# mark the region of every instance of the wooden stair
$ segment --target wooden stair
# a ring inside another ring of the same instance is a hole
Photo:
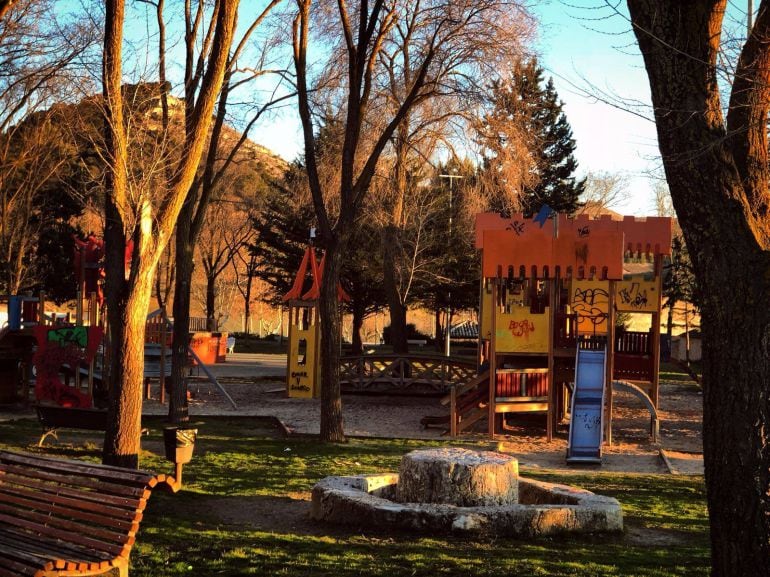
[[[442,404],[449,404],[450,408],[450,435],[454,437],[467,430],[480,420],[488,416],[489,394],[489,371],[477,376],[466,384],[453,386],[449,394],[442,399]]]

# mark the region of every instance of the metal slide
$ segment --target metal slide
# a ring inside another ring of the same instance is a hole
[[[584,350],[578,349],[576,358],[575,385],[572,398],[569,440],[566,459],[568,463],[579,463],[600,464],[603,433],[603,416],[606,364],[606,350]]]

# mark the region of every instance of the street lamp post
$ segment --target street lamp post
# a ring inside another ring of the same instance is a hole
[[[450,356],[451,328],[451,289],[447,295],[445,338],[445,348],[444,350],[446,358]],[[449,174],[439,174],[439,178],[445,178],[449,180],[449,207],[448,230],[450,242],[451,242],[452,224],[453,185],[453,181],[456,179],[462,179],[463,175]]]

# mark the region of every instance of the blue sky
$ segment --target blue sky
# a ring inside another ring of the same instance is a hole
[[[620,15],[600,0],[569,1],[552,0],[548,2],[538,2],[535,10],[540,20],[538,51],[547,75],[552,76],[577,143],[576,155],[580,172],[621,171],[627,173],[630,198],[615,209],[620,212],[641,215],[651,213],[654,173],[660,174],[655,126],[651,119],[649,87],[641,56],[625,12],[625,3],[619,3]],[[601,101],[606,98],[642,103],[634,108],[636,114]]]

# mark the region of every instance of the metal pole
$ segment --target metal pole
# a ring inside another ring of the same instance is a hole
[[[753,26],[753,0],[748,0],[747,15],[747,39],[751,35],[751,31]]]

